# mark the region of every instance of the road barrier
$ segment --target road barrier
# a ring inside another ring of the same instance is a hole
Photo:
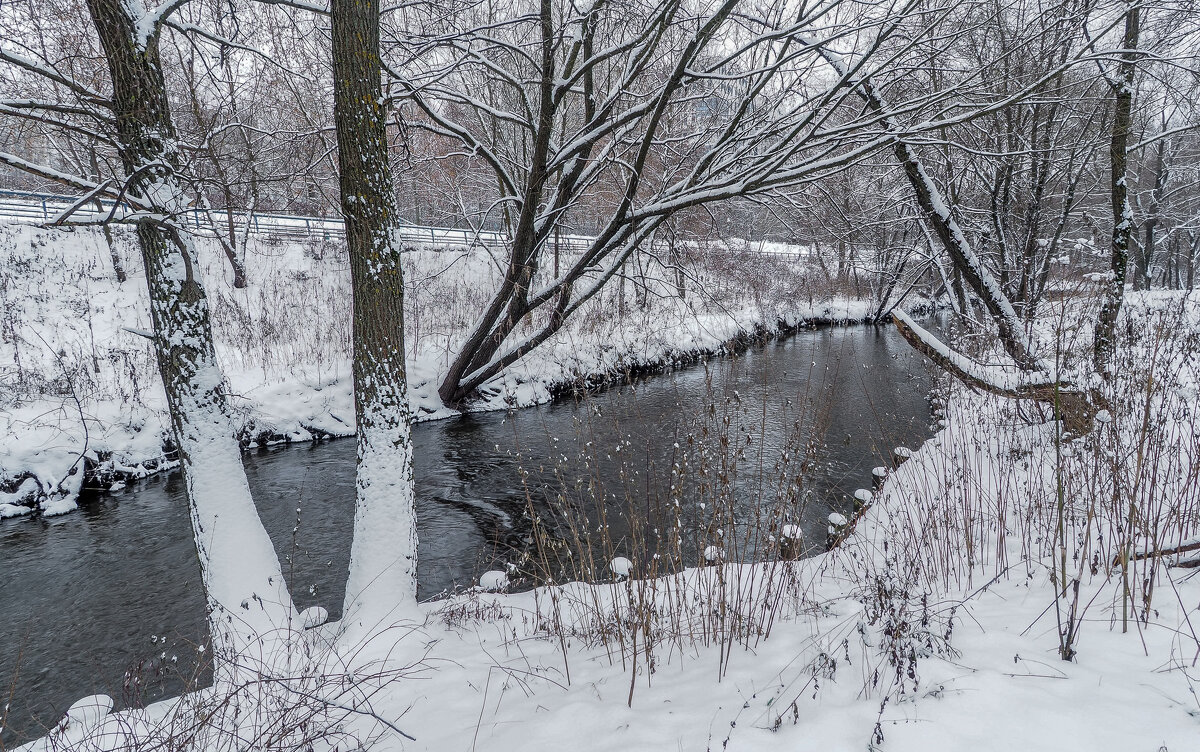
[[[243,213],[233,212],[233,223],[238,234],[245,232],[274,239],[299,239],[312,238],[328,240],[345,238],[345,225],[342,219],[254,212]],[[0,190],[0,220],[36,225],[51,225],[80,200],[76,197],[18,191]],[[504,246],[511,242],[505,233],[467,229],[407,225],[400,225],[399,232],[403,241],[435,244]],[[178,215],[178,220],[186,226],[203,232],[227,234],[231,214],[225,210],[209,210],[194,207]],[[100,223],[111,215],[117,218],[131,207],[123,206],[114,211],[114,201],[98,198],[75,210],[67,219],[68,224]],[[547,242],[566,250],[585,250],[593,242],[591,237],[573,235],[558,235]]]

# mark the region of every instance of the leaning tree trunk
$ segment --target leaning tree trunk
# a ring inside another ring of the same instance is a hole
[[[119,148],[130,194],[155,208],[136,225],[148,283],[154,347],[167,398],[174,438],[184,476],[214,642],[219,647],[238,650],[271,633],[288,627],[295,611],[272,544],[257,515],[236,444],[223,378],[214,353],[208,303],[196,266],[196,256],[188,236],[173,225],[171,217],[186,207],[176,170],[181,160],[176,145],[155,32],[147,34],[132,17],[129,0],[87,0],[111,72]]]
[[[894,151],[904,170],[925,219],[929,222],[958,272],[987,309],[996,325],[1001,345],[1021,370],[1039,370],[1042,366],[1025,331],[1023,323],[999,282],[976,254],[953,213],[925,169],[924,165],[911,146],[902,140],[897,140]]]
[[[1132,104],[1139,30],[1140,8],[1131,2],[1127,8],[1123,40],[1123,51],[1116,78],[1110,81],[1114,91],[1114,113],[1110,144],[1111,182],[1111,201],[1114,223],[1111,246],[1110,275],[1104,293],[1104,300],[1098,315],[1094,333],[1093,356],[1096,370],[1107,377],[1116,345],[1116,323],[1122,304],[1130,249],[1134,231],[1133,215],[1128,196],[1127,175],[1128,141],[1132,126]]]
[[[530,289],[541,251],[537,228],[537,218],[548,179],[548,158],[554,131],[556,102],[554,92],[556,71],[554,54],[553,9],[551,0],[539,0],[540,56],[538,114],[530,161],[530,170],[525,182],[512,243],[509,264],[500,288],[450,364],[439,388],[439,394],[445,405],[458,405],[474,390],[463,387],[471,374],[487,365],[530,310],[528,303]]]
[[[861,79],[855,90],[870,110],[880,115],[884,127],[896,134],[893,150],[912,188],[923,218],[932,228],[951,260],[956,274],[960,274],[986,308],[997,328],[1001,345],[1021,370],[1033,372],[1043,370],[1044,366],[1025,330],[1024,324],[1004,290],[1001,280],[997,280],[972,247],[951,208],[930,176],[917,152],[901,135],[901,131],[886,114],[890,109],[883,95],[871,80]],[[829,64],[842,76],[849,75],[849,69],[841,57],[826,49],[820,51]]]
[[[937,337],[920,327],[900,309],[893,310],[892,317],[899,331],[911,345],[945,370],[971,386],[1010,398],[1030,399],[1049,404],[1071,433],[1081,435],[1090,431],[1096,414],[1105,404],[1102,396],[1093,390],[1063,381],[1056,370],[1039,358],[1019,316],[1000,283],[975,252],[947,202],[913,147],[901,135],[886,115],[882,120],[885,127],[897,134],[893,149],[913,190],[924,219],[931,225],[951,260],[956,274],[960,274],[987,309],[997,328],[1000,342],[1018,369],[1015,374],[980,365],[939,341]],[[857,90],[869,109],[882,115],[889,110],[883,96],[869,79],[862,79]],[[848,68],[835,54],[825,51],[825,57],[840,75],[847,75]]]
[[[353,366],[357,429],[356,507],[350,567],[344,606],[346,633],[360,638],[390,625],[407,614],[416,603],[416,533],[409,404],[407,398],[403,320],[403,278],[396,236],[397,216],[387,150],[386,114],[381,83],[378,0],[334,0],[332,7],[332,52],[336,125],[343,213],[346,225],[353,293]]]

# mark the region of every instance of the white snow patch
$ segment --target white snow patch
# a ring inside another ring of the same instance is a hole
[[[508,588],[510,583],[507,575],[504,571],[492,570],[484,573],[479,579],[479,587],[485,591],[494,592],[502,591]]]
[[[612,573],[619,577],[628,577],[631,573],[633,564],[628,558],[619,556],[612,559],[609,564],[609,568]]]
[[[311,629],[324,624],[329,620],[329,613],[324,607],[318,606],[311,606],[300,612],[299,617],[302,628],[307,629]]]

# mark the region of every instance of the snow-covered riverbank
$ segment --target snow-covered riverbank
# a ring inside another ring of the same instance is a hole
[[[269,697],[309,724],[288,733],[316,735],[329,744],[374,741],[379,750],[523,749],[652,750],[893,750],[919,752],[1046,750],[1188,752],[1200,736],[1200,579],[1185,564],[1195,552],[1145,558],[1119,567],[1116,556],[1177,545],[1198,532],[1197,364],[1194,333],[1168,337],[1168,327],[1198,329],[1196,300],[1188,309],[1153,297],[1135,299],[1111,411],[1088,437],[1071,439],[1024,406],[948,384],[941,393],[943,429],[888,476],[851,536],[833,553],[802,561],[696,568],[663,578],[591,585],[576,583],[511,595],[475,592],[428,604],[367,646],[342,647],[320,679],[265,681],[240,697],[263,709]],[[213,718],[229,721],[236,692],[220,685],[180,700],[84,721],[82,711],[57,742],[107,749],[217,731]],[[243,741],[280,731],[281,724],[256,726],[242,705]],[[264,664],[247,666],[262,679],[284,670]],[[307,659],[323,664],[334,656],[317,648]]]
[[[694,570],[689,585],[617,585],[598,600],[617,604],[608,623],[626,624],[623,645],[588,646],[586,635],[599,633],[592,589],[572,585],[556,595],[478,596],[480,623],[434,633],[432,655],[446,659],[419,693],[398,683],[396,695],[416,704],[399,722],[419,740],[406,749],[549,748],[587,739],[586,749],[885,750],[932,752],[967,750],[1192,750],[1200,736],[1200,579],[1187,564],[1200,558],[1196,551],[1117,564],[1121,552],[1165,551],[1200,534],[1200,433],[1194,408],[1200,376],[1196,350],[1200,302],[1156,293],[1132,299],[1110,410],[1087,438],[1064,437],[1034,409],[947,382],[941,395],[943,429],[891,474],[849,539],[835,552],[806,561]],[[728,613],[728,625],[753,626],[753,608],[726,610],[738,604],[777,609],[767,637],[686,640],[681,650],[669,635],[706,611]],[[565,652],[551,639],[535,640],[522,623],[564,601],[578,608],[565,623],[588,623]],[[652,673],[628,655],[641,639],[662,645]],[[464,728],[436,721],[439,703],[454,695],[453,714],[470,719]],[[655,597],[667,603],[650,625],[634,616]],[[1073,333],[1084,345],[1091,340],[1085,325]]]
[[[133,239],[118,229],[111,248],[100,230],[59,231],[0,225],[0,374],[0,516],[73,510],[85,476],[101,488],[171,466],[164,398],[146,333],[150,329],[145,288]],[[729,250],[686,260],[681,277],[648,256],[629,264],[626,282],[614,285],[574,318],[561,334],[492,383],[471,409],[488,410],[531,405],[549,400],[557,390],[576,384],[596,384],[633,371],[669,368],[681,362],[721,352],[746,336],[769,334],[805,323],[861,321],[871,313],[869,302],[821,298],[806,281],[806,266],[794,257]],[[250,239],[246,254],[248,287],[235,290],[227,263],[215,242],[200,242],[200,270],[211,298],[218,352],[242,421],[241,440],[248,446],[354,433],[349,357],[349,280],[341,248],[331,243]],[[482,307],[498,279],[498,264],[486,248],[410,248],[406,253],[406,312],[411,403],[420,421],[456,414],[442,405],[435,391],[452,349]],[[114,251],[124,263],[129,279],[117,281],[112,258]]]

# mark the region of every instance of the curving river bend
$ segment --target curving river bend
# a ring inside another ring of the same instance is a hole
[[[809,330],[747,350],[744,354],[643,379],[579,399],[569,398],[511,413],[484,413],[414,427],[419,537],[419,592],[422,599],[474,583],[480,573],[507,560],[526,533],[528,504],[542,504],[537,491],[585,472],[594,483],[626,484],[631,465],[651,476],[670,467],[680,436],[695,428],[695,416],[735,402],[768,459],[787,449],[789,428],[809,414],[821,441],[805,478],[812,500],[803,511],[803,528],[819,534],[829,511],[846,511],[853,490],[870,485],[870,471],[898,445],[918,445],[929,433],[929,375],[923,362],[890,327],[857,326]],[[205,679],[195,668],[205,633],[204,606],[181,477],[173,472],[86,500],[79,511],[59,518],[0,520],[0,694],[10,699],[0,747],[39,736],[78,698],[97,692],[112,695],[119,706],[166,697]],[[263,521],[273,538],[298,607],[322,604],[336,617],[348,562],[353,507],[355,442],[346,439],[318,445],[283,447],[247,454],[243,460]],[[586,471],[575,459],[584,455],[595,459]],[[522,482],[521,469],[533,470],[533,480]]]

